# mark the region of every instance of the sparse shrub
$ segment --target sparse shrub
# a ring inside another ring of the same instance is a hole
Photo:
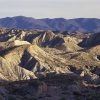
[[[38,99],[42,99],[44,97],[40,96],[39,95]]]
[[[38,99],[32,96],[33,97],[31,97],[26,100],[38,100]]]
[[[8,100],[16,100],[16,97],[12,96],[10,96],[9,95]]]
[[[60,93],[64,95],[70,94],[66,91],[64,92]]]
[[[51,97],[51,95],[50,94],[46,94],[46,97]]]
[[[65,97],[63,97],[58,100],[66,100]]]

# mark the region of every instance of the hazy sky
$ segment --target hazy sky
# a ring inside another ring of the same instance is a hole
[[[3,17],[18,16],[20,15],[27,16],[37,18],[48,18],[46,17],[53,18],[59,17],[70,18],[77,18],[81,17],[96,18],[100,18],[100,0],[0,0],[0,15],[1,19]]]

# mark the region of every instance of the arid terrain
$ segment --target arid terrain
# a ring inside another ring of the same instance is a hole
[[[0,100],[100,100],[100,33],[90,33],[86,34],[78,32],[74,33],[65,31],[37,30],[29,30],[9,29],[1,28],[0,31]]]

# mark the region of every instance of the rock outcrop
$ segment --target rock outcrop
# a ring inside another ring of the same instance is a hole
[[[86,34],[79,33],[61,34],[61,32],[56,33],[51,31],[35,30],[29,30],[3,29],[1,30],[0,39],[0,100],[13,100],[11,99],[18,100],[32,100],[36,99],[47,100],[58,100],[62,99],[67,100],[77,100],[81,97],[81,100],[86,100],[84,99],[90,100],[96,96],[97,96],[97,100],[100,96],[97,94],[100,94],[100,88],[99,90],[100,84],[100,54],[99,35],[97,34],[90,35]],[[86,45],[95,43],[93,42],[98,41],[98,44],[89,46],[85,46],[78,45],[82,43]],[[96,41],[93,37],[94,35],[98,37]],[[84,41],[84,37],[88,39],[88,42]]]

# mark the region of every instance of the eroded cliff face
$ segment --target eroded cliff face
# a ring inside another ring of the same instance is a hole
[[[31,31],[25,30],[21,30],[11,29],[13,30],[5,29],[6,30],[1,30],[0,40],[1,42],[0,46],[1,48],[0,54],[2,58],[3,59],[8,63],[7,65],[15,67],[29,71],[29,73],[32,73],[37,77],[41,76],[41,74],[45,76],[48,73],[54,72],[59,74],[60,73],[74,73],[80,75],[81,75],[82,72],[84,72],[84,75],[89,75],[89,77],[94,76],[97,78],[100,77],[92,72],[93,68],[99,69],[100,64],[99,59],[99,54],[100,56],[99,50],[99,46],[100,45],[89,48],[84,48],[79,46],[80,42],[84,42],[84,38],[93,37],[92,35],[88,35],[80,33],[74,34],[68,33],[64,34],[64,35],[58,32],[59,34],[56,33],[56,34],[51,31],[35,30],[29,30]],[[3,60],[2,64],[4,62]],[[80,37],[81,34],[81,39]]]
[[[18,91],[22,91],[23,94],[25,86],[27,88],[25,92],[26,94],[25,95],[29,93],[26,100],[31,99],[28,97],[32,97],[32,98],[36,97],[37,99],[41,98],[43,100],[59,100],[61,96],[67,100],[78,100],[76,94],[82,100],[86,100],[83,96],[84,94],[87,99],[89,95],[83,93],[87,91],[91,94],[91,93],[95,92],[98,94],[100,91],[96,89],[99,88],[100,80],[100,47],[99,43],[94,45],[90,47],[79,45],[82,44],[86,44],[86,40],[84,42],[84,37],[91,40],[92,41],[88,40],[87,43],[91,43],[91,45],[93,41],[95,42],[93,35],[97,36],[97,40],[99,41],[99,39],[98,35],[92,34],[94,35],[78,33],[74,34],[75,33],[70,33],[62,34],[58,32],[58,34],[51,31],[35,30],[19,30],[13,29],[11,30],[7,29],[3,29],[1,30],[0,39],[0,83],[7,82],[2,88],[2,85],[0,86],[1,90],[4,89],[5,93],[1,100],[5,100],[5,95],[7,95],[8,99],[11,94],[11,98],[17,98],[17,100],[22,100],[26,98],[26,97],[21,94],[18,94]],[[71,94],[67,96],[62,94],[62,86],[68,88],[64,90],[67,92],[64,94]],[[13,87],[11,91],[9,87],[10,87],[9,82],[14,85],[14,89]],[[29,81],[29,84],[32,80],[32,89],[27,89],[31,88],[28,84]],[[16,94],[10,93],[7,92],[14,91],[12,90],[17,91]],[[20,83],[21,80],[26,80],[25,83]],[[12,81],[16,81],[18,82],[17,86],[16,83],[12,83]],[[38,88],[36,90],[35,87],[38,83]],[[57,94],[53,91],[60,91]],[[37,84],[34,85],[34,82],[36,82],[39,81]],[[72,91],[76,90],[79,92],[74,92]],[[94,94],[93,97],[94,99],[96,94]],[[31,95],[31,90],[34,93],[32,94]],[[72,81],[72,84],[69,83]],[[87,90],[88,86],[89,90]],[[23,84],[23,86],[20,85]],[[23,88],[18,88],[21,87]]]
[[[87,47],[92,47],[98,45],[100,45],[100,33],[94,33],[96,34],[91,34],[91,35],[87,37],[89,38],[84,38],[82,42],[81,41],[80,46]]]

